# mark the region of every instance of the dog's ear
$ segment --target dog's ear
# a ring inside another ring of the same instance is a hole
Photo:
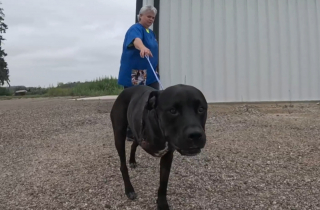
[[[148,100],[146,105],[146,109],[149,110],[151,110],[157,107],[158,103],[158,98],[162,91],[155,90],[157,91],[152,91],[149,95]]]

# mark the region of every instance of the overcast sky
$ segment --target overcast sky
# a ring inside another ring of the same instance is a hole
[[[135,22],[135,0],[17,0],[1,0],[5,15],[5,22],[8,26],[7,33],[3,35],[5,39],[3,47],[8,55],[6,59],[9,68],[10,74],[11,85],[19,85],[48,87],[50,84],[56,86],[59,81],[64,83],[78,81],[87,81],[106,76],[118,76],[119,65],[122,48],[123,39],[127,29]]]

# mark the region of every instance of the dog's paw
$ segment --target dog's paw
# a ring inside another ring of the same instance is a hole
[[[157,209],[158,210],[170,210],[169,205],[167,204],[162,205],[158,204]]]
[[[130,168],[136,168],[137,167],[137,163],[135,162],[131,163],[130,164]]]
[[[157,203],[157,210],[170,210],[170,208],[168,204],[167,200],[158,200]]]
[[[126,194],[129,199],[132,200],[136,199],[137,195],[135,192],[130,192]]]

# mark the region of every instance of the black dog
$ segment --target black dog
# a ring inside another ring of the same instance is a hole
[[[140,146],[149,154],[156,157],[161,157],[160,164],[160,185],[158,189],[158,194],[157,203],[158,209],[169,209],[166,196],[167,192],[167,186],[173,157],[173,153],[176,149],[181,155],[188,156],[192,156],[200,153],[206,142],[205,127],[207,116],[207,102],[202,92],[194,87],[186,85],[176,85],[163,90],[159,91],[147,86],[136,86],[125,89],[121,92],[115,101],[110,114],[113,128],[116,149],[120,157],[121,167],[120,167],[125,187],[125,192],[129,199],[136,199],[136,194],[130,180],[126,164],[125,143],[127,125],[131,128],[135,139],[131,147],[131,151],[129,163],[132,168],[136,167],[135,155],[137,146]]]

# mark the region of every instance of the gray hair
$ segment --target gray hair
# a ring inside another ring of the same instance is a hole
[[[155,15],[157,15],[157,10],[154,6],[150,5],[145,5],[147,6],[143,6],[140,10],[138,15],[137,16],[138,21],[140,21],[140,15],[150,11],[154,12]]]

